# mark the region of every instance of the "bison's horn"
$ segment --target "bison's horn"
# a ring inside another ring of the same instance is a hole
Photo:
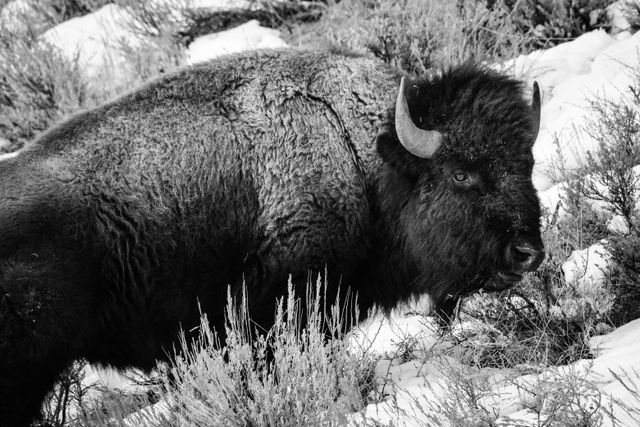
[[[532,107],[531,105],[532,111],[533,125],[534,127],[533,142],[535,142],[539,131],[541,114],[541,100],[539,87],[538,83],[534,80],[533,86]]]
[[[401,81],[396,103],[395,120],[395,128],[399,141],[409,152],[418,157],[428,159],[432,157],[441,144],[443,135],[437,131],[430,131],[421,129],[416,126],[411,118],[407,101],[404,94],[405,88],[405,78],[403,77]]]

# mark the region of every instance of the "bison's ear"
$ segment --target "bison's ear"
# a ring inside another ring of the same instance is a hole
[[[415,182],[420,175],[430,168],[431,160],[419,158],[408,152],[398,139],[394,131],[390,129],[379,135],[377,139],[377,150],[384,162],[406,179],[411,182]]]
[[[533,91],[531,107],[532,113],[533,135],[532,144],[535,143],[539,130],[540,125],[541,109],[541,99],[539,87],[537,81],[534,81],[533,86]]]

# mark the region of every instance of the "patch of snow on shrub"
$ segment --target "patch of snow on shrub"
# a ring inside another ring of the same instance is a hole
[[[591,310],[604,315],[612,308],[614,296],[608,291],[606,280],[612,266],[612,256],[606,247],[606,241],[602,241],[585,249],[574,251],[562,266],[565,282],[574,287],[577,294],[577,298],[562,301],[562,307],[557,307],[561,312],[570,317],[579,317],[587,304]]]
[[[622,215],[614,215],[607,223],[607,229],[611,232],[623,234],[628,234],[630,230],[628,225],[626,221]]]
[[[583,283],[591,281],[603,282],[609,270],[611,262],[611,255],[604,245],[605,242],[600,242],[586,249],[573,251],[568,260],[563,264],[562,269],[565,279],[569,283]]]
[[[15,157],[19,154],[19,151],[15,151],[13,152],[0,154],[0,161],[8,159]]]

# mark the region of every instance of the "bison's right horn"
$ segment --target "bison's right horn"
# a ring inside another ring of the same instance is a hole
[[[541,99],[539,87],[537,81],[534,81],[533,86],[532,105],[531,105],[533,120],[534,129],[533,142],[535,143],[539,130],[541,115]]]
[[[409,152],[418,157],[428,159],[432,157],[441,144],[443,136],[440,132],[424,130],[417,127],[414,123],[410,115],[408,103],[404,94],[405,88],[405,78],[403,77],[401,81],[396,103],[395,118],[395,128],[399,141]]]

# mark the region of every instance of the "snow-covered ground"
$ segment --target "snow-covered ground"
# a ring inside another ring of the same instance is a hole
[[[353,423],[357,424],[365,419],[398,425],[421,425],[428,418],[438,425],[453,370],[466,371],[469,376],[482,376],[489,386],[482,400],[487,408],[498,416],[498,425],[538,425],[527,389],[558,376],[587,378],[595,387],[584,390],[585,399],[599,399],[620,421],[620,425],[638,425],[629,417],[634,414],[624,404],[640,409],[640,402],[633,390],[640,391],[640,319],[632,322],[606,335],[593,338],[591,342],[595,358],[534,374],[519,376],[504,372],[463,367],[453,359],[440,358],[408,360],[402,347],[410,336],[421,341],[424,351],[435,350],[440,343],[434,323],[417,313],[426,311],[430,302],[422,301],[415,306],[397,310],[391,318],[374,317],[353,333],[354,345],[385,356],[377,367],[381,390],[388,398],[383,402],[369,405],[363,413],[354,416]],[[587,130],[594,117],[590,103],[601,98],[620,104],[630,99],[630,86],[640,69],[640,32],[632,34],[618,13],[615,36],[599,30],[588,33],[571,42],[516,58],[496,67],[514,74],[531,84],[536,80],[543,89],[541,127],[534,149],[535,160],[534,182],[544,206],[551,212],[562,212],[561,199],[563,184],[558,182],[551,169],[560,152],[565,168],[576,168],[589,150],[596,148],[597,142]],[[99,82],[108,71],[109,78],[118,79],[118,70],[125,70],[126,60],[120,45],[136,46],[142,36],[131,29],[132,17],[127,10],[114,4],[110,4],[91,14],[64,22],[43,34],[42,40],[57,48],[68,58],[77,62],[89,82]],[[261,27],[256,20],[232,29],[196,38],[186,49],[186,63],[198,63],[224,54],[250,49],[286,46],[276,30]],[[610,258],[603,244],[573,254],[563,266],[565,280],[581,286],[597,286],[603,280]],[[87,368],[87,383],[119,388],[134,387],[131,382],[110,371]],[[0,16],[7,25],[15,23],[19,14],[28,12],[25,0],[20,0],[4,8]],[[194,7],[249,7],[230,0],[200,0]],[[613,218],[610,229],[625,231],[620,219]],[[456,325],[461,333],[472,324]],[[614,425],[604,417],[602,425]],[[135,415],[130,422],[135,426]]]
[[[388,356],[378,363],[376,370],[380,382],[379,390],[387,397],[383,402],[368,405],[362,413],[354,415],[353,424],[358,425],[375,420],[383,425],[406,426],[438,425],[443,426],[452,425],[443,408],[454,402],[459,413],[473,414],[475,409],[479,421],[484,411],[499,426],[533,426],[546,425],[535,410],[555,403],[537,400],[543,397],[535,393],[546,389],[548,399],[583,399],[579,402],[585,409],[606,408],[600,421],[602,426],[636,426],[640,417],[640,327],[640,319],[631,322],[606,335],[593,337],[590,343],[595,358],[576,362],[570,365],[551,368],[533,374],[517,375],[516,371],[472,368],[461,364],[451,357],[437,357],[438,347],[442,342],[436,338],[435,330],[423,317],[415,315],[404,316],[398,313],[387,322],[387,327],[374,327],[377,338],[376,350]],[[461,374],[467,379],[479,379],[476,383],[477,402],[482,409],[466,407],[464,383],[453,384]],[[404,350],[398,345],[406,342],[407,337],[420,337],[423,349],[414,355],[415,359],[406,361],[402,356]],[[464,333],[465,328],[473,328],[472,324],[455,325],[453,333]],[[574,409],[577,414],[580,409],[576,400]]]
[[[629,88],[640,67],[640,33],[632,34],[627,31],[621,32],[612,37],[603,30],[597,30],[583,35],[574,40],[543,51],[537,51],[517,58],[504,64],[502,68],[531,83],[535,80],[539,83],[542,93],[542,111],[540,132],[534,148],[536,163],[534,171],[534,184],[541,193],[553,187],[555,178],[551,172],[551,165],[562,156],[564,167],[570,170],[578,167],[585,158],[585,153],[597,147],[597,141],[589,131],[593,118],[592,103],[601,99],[619,103],[629,103],[631,98]]]

